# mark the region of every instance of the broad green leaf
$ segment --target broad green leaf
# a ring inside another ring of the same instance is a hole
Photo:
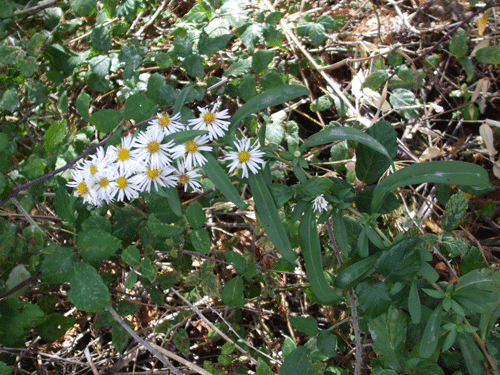
[[[274,183],[269,186],[270,193],[271,192],[277,207],[277,208],[281,208],[284,204],[285,203],[294,196],[294,192],[291,187],[290,187],[286,185],[277,183]]]
[[[202,36],[198,42],[198,51],[203,55],[209,55],[215,53],[224,49],[227,45],[233,36],[233,34],[224,34],[213,37]]]
[[[186,219],[193,229],[197,229],[202,227],[205,223],[206,216],[202,206],[198,201],[194,201],[187,206],[186,213]]]
[[[371,148],[361,143],[356,146],[356,177],[367,184],[371,184],[376,182],[390,166],[391,162],[383,155]],[[366,134],[371,136],[379,142],[385,147],[391,158],[396,156],[398,148],[396,132],[391,124],[386,121],[379,121],[367,130]]]
[[[285,75],[279,74],[274,68],[265,72],[262,76],[260,80],[260,85],[262,89],[262,91],[266,91],[280,87],[284,85],[285,85],[286,79]]]
[[[430,358],[436,349],[438,342],[440,333],[440,329],[443,312],[442,304],[439,304],[432,313],[429,318],[427,322],[421,339],[419,355],[423,358]]]
[[[374,318],[387,311],[392,302],[386,285],[382,281],[370,279],[368,279],[358,284],[356,288],[356,295],[359,301],[359,306],[365,313],[368,318]]]
[[[179,198],[179,195],[176,188],[174,187],[170,187],[168,188],[159,190],[159,194],[166,197],[169,205],[173,213],[179,217],[183,216],[182,211],[182,205]]]
[[[335,127],[333,128],[329,128],[314,134],[307,139],[301,146],[301,152],[305,151],[306,148],[319,145],[331,143],[336,141],[351,140],[365,145],[387,157],[387,158],[392,164],[392,159],[384,146],[371,136],[357,129],[345,127]]]
[[[334,284],[338,287],[348,289],[355,286],[357,283],[367,276],[375,272],[375,265],[377,261],[380,254],[375,254],[370,256],[347,266],[340,271]]]
[[[477,60],[478,61],[482,63],[489,64],[496,64],[494,65],[500,64],[500,46],[496,45],[494,46],[490,46],[482,48],[477,51],[475,56]]]
[[[140,121],[148,119],[150,115],[156,114],[156,107],[154,102],[148,98],[139,94],[135,94],[128,97],[123,106],[121,110],[124,117],[128,120],[133,119],[137,121]]]
[[[265,137],[269,142],[270,143],[274,145],[279,145],[283,140],[285,134],[285,130],[283,127],[281,122],[275,122],[273,123],[267,124],[265,135]]]
[[[98,77],[103,78],[109,74],[111,66],[111,59],[109,56],[105,55],[101,55],[91,58],[88,62],[90,67],[93,73],[97,75]]]
[[[389,98],[390,103],[399,114],[403,116],[408,120],[412,120],[418,117],[418,109],[420,105],[413,92],[407,89],[403,88],[398,88],[393,90]],[[407,108],[412,107],[414,108]]]
[[[70,0],[70,3],[71,7],[78,17],[88,17],[92,15],[96,12],[97,0]]]
[[[405,315],[392,305],[387,312],[374,319],[370,319],[368,323],[368,328],[373,340],[372,349],[381,356],[381,359],[385,366],[390,368],[396,371],[400,371],[402,365],[405,359],[405,349],[404,344],[406,340],[406,331],[407,323]]]
[[[164,76],[158,73],[154,73],[149,77],[147,87],[147,94],[148,98],[152,100],[156,103],[159,104],[161,101],[161,97],[160,88],[165,86],[166,84],[166,80]]]
[[[299,316],[289,316],[289,320],[292,327],[305,334],[309,336],[314,336],[319,332],[317,320],[311,316],[307,317]]]
[[[460,161],[433,161],[413,164],[397,171],[381,181],[376,187],[374,191],[372,203],[372,212],[377,212],[386,194],[402,186],[425,183],[438,183],[471,186],[482,188],[488,188],[492,185],[489,180],[488,173],[481,167],[477,165]]]
[[[204,60],[202,56],[194,54],[191,54],[183,60],[182,65],[185,68],[186,72],[189,76],[201,79],[205,78],[204,77]]]
[[[259,74],[260,74],[266,70],[268,66],[272,61],[275,55],[274,51],[270,50],[258,50],[254,52],[252,62],[252,69],[254,73]]]
[[[141,260],[141,256],[140,252],[136,246],[132,245],[131,245],[124,249],[121,255],[122,261],[131,266],[136,266],[140,264]]]
[[[243,281],[241,277],[235,277],[227,282],[224,286],[221,296],[222,298],[222,302],[227,305],[233,307],[243,307],[245,302],[244,299],[244,288]]]
[[[320,352],[324,355],[330,358],[334,358],[337,354],[336,352],[337,346],[337,337],[333,334],[326,330],[321,330],[318,335],[317,340],[317,347]]]
[[[245,203],[231,181],[227,174],[222,168],[220,164],[211,153],[205,152],[201,153],[207,158],[207,162],[203,166],[203,170],[205,174],[214,184],[221,192],[226,198],[232,202],[237,206],[242,209],[247,208]]]
[[[61,186],[59,186],[54,197],[53,202],[54,207],[56,212],[58,216],[64,220],[66,220],[70,223],[73,223],[75,219],[74,204],[77,198],[68,194],[66,190]]]
[[[119,354],[123,354],[124,351],[130,338],[130,334],[118,323],[116,322],[112,324],[111,329],[112,339],[112,343],[114,347]],[[124,321],[125,324],[130,325],[129,321]]]
[[[89,122],[96,126],[97,130],[103,133],[109,133],[113,131],[124,117],[117,110],[111,109],[102,109],[92,114]]]
[[[72,317],[65,317],[64,315],[57,313],[52,313],[44,322],[44,323],[37,327],[38,332],[42,339],[51,342],[59,340],[66,332],[68,330],[74,326],[76,322],[76,319]]]
[[[313,43],[317,46],[321,45],[326,39],[326,31],[324,25],[320,23],[310,22],[300,23],[298,27],[298,32],[303,35],[308,35]]]
[[[467,290],[485,290],[497,293],[500,288],[500,268],[494,268],[492,269],[482,269],[474,270],[464,275],[459,278],[454,291]]]
[[[251,74],[247,74],[241,78],[240,84],[238,86],[238,92],[242,99],[246,102],[256,95],[257,93],[255,79],[255,75]]]
[[[458,341],[462,354],[464,360],[468,371],[468,374],[473,375],[480,375],[485,374],[485,369],[478,358],[478,356],[482,359],[481,353],[472,339],[472,335],[462,333],[458,335]]]
[[[232,116],[229,128],[230,132],[244,119],[252,114],[269,107],[275,106],[294,99],[301,96],[310,94],[305,87],[297,85],[288,85],[269,90],[252,98],[244,105]]]
[[[76,100],[76,107],[79,114],[82,118],[88,122],[90,122],[89,106],[92,99],[90,95],[89,95],[83,91],[81,91]]]
[[[46,173],[47,161],[45,158],[40,158],[34,154],[31,154],[26,163],[23,165],[22,172],[29,180],[32,180],[42,176]]]
[[[45,47],[45,51],[46,55],[50,62],[52,68],[63,73],[65,76],[69,76],[73,71],[74,69],[78,67],[85,62],[84,57],[80,54],[72,50],[65,46],[59,44],[50,45]]]
[[[11,89],[5,90],[2,95],[2,97],[0,100],[0,108],[2,108],[11,112],[11,113],[14,112],[18,105],[17,90],[16,90],[12,88]]]
[[[136,272],[132,270],[128,273],[125,281],[124,286],[127,289],[132,289],[137,282],[138,280],[138,276]]]
[[[225,251],[225,255],[226,261],[230,263],[234,263],[236,266],[238,273],[242,274],[245,272],[247,265],[245,260],[243,256],[233,251]]]
[[[469,251],[460,264],[460,275],[464,275],[474,270],[479,269],[486,267],[486,265],[483,259],[482,253],[476,246],[472,246]]]
[[[265,25],[263,35],[266,42],[267,47],[271,48],[276,47],[280,47],[282,46],[282,42],[283,36],[281,32],[276,26],[270,25]]]
[[[189,239],[194,248],[198,253],[203,254],[207,254],[210,252],[211,244],[210,234],[205,228],[199,228],[189,233]]]
[[[67,132],[67,125],[66,120],[55,120],[46,132],[44,136],[45,142],[44,141],[45,148],[49,151],[53,150],[65,139]]]
[[[310,351],[304,345],[293,350],[290,354],[286,356],[284,361],[280,369],[280,375],[311,375],[313,372],[313,370]]]
[[[239,60],[230,65],[225,74],[228,77],[237,77],[250,71],[252,64],[252,57],[244,59],[239,59]]]
[[[474,78],[475,70],[474,65],[471,58],[469,56],[465,56],[457,59],[459,63],[464,69],[466,73],[467,77],[466,81],[469,82]]]
[[[240,37],[243,43],[248,49],[250,53],[254,53],[255,45],[260,42],[263,35],[263,30],[262,26],[256,23],[251,23],[246,29]]]
[[[375,91],[376,90],[380,88],[389,78],[389,72],[386,70],[376,70],[368,75],[363,82],[362,86],[367,87]]]
[[[73,267],[76,259],[76,254],[72,248],[58,246],[52,253],[46,255],[42,263],[41,272],[42,270],[41,279],[44,281],[54,284],[61,284],[70,280],[70,277],[73,271]]]
[[[93,229],[86,232],[80,232],[77,238],[76,245],[80,251],[80,255],[84,261],[91,263],[91,264],[99,266],[102,261],[109,258],[112,255],[120,248],[121,242],[118,238],[100,229]]]
[[[313,101],[310,105],[310,110],[314,112],[319,112],[324,111],[328,109],[333,105],[334,101],[329,95],[323,95]]]
[[[79,310],[87,312],[99,312],[110,305],[111,299],[110,292],[97,272],[92,266],[85,262],[79,262],[74,265],[72,274],[70,278],[70,290],[67,292],[68,298],[75,306]]]
[[[137,270],[141,275],[143,277],[147,279],[152,282],[156,279],[157,273],[158,271],[156,266],[154,265],[149,257],[146,257],[142,262],[138,268]]]
[[[163,223],[159,221],[154,213],[148,215],[147,226],[155,236],[158,236],[162,238],[168,238],[173,237],[179,235],[183,233],[185,228],[181,226],[170,224]]]
[[[465,216],[468,205],[468,200],[463,192],[459,191],[459,192],[451,196],[446,205],[442,220],[442,229],[448,232],[453,230],[458,227],[458,226]]]
[[[409,237],[411,238],[406,238],[395,244],[381,254],[375,266],[378,271],[388,280],[392,282],[411,280],[418,272],[420,268],[420,256],[418,252],[415,248],[423,241],[417,237]]]
[[[446,375],[442,368],[438,364],[433,361],[428,359],[418,358],[410,358],[405,364],[405,374],[426,375]],[[379,375],[379,373],[372,375]],[[380,375],[387,375],[381,373]],[[386,374],[391,375],[393,374]]]
[[[412,280],[410,286],[410,291],[408,297],[408,308],[413,324],[419,324],[421,319],[422,312],[420,300],[418,293],[416,280]]]
[[[462,57],[466,55],[468,51],[468,37],[466,32],[464,29],[460,28],[453,35],[449,45],[450,51],[453,54],[457,57]]]
[[[275,25],[279,23],[283,16],[283,13],[279,11],[272,11],[274,12],[270,12],[266,18],[266,23],[270,25]]]
[[[103,55],[107,53],[111,47],[111,34],[110,30],[107,26],[101,25],[97,25],[92,31],[89,40],[90,44],[94,50]]]
[[[294,263],[297,261],[297,256],[293,250],[287,234],[271,194],[265,182],[262,174],[250,174],[248,179],[254,199],[256,210],[267,234],[280,254],[289,262]]]

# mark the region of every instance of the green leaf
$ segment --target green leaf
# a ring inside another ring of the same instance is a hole
[[[372,347],[375,352],[380,355],[384,365],[396,371],[400,371],[401,367],[404,362],[405,354],[405,349],[404,345],[406,338],[406,330],[407,324],[405,315],[398,310],[392,305],[387,312],[374,319],[369,320],[368,325],[369,331],[372,337],[373,341]]]
[[[420,268],[420,255],[418,251],[416,251],[416,247],[421,244],[422,240],[417,237],[409,237],[411,238],[406,238],[393,245],[387,250],[382,253],[375,266],[378,271],[388,280],[392,282],[411,280],[418,272]]]
[[[260,41],[263,36],[263,30],[262,26],[256,23],[253,23],[248,26],[240,37],[244,45],[248,48],[249,52],[253,54],[256,44],[260,42]]]
[[[370,279],[368,279],[358,284],[355,291],[359,301],[359,306],[365,313],[368,318],[374,318],[387,311],[388,311],[392,301],[386,286],[382,281]]]
[[[90,67],[93,73],[97,75],[98,77],[103,78],[109,74],[111,66],[111,58],[108,56],[104,55],[100,55],[92,58],[88,61]]]
[[[293,350],[290,354],[286,356],[284,361],[280,369],[280,374],[287,375],[311,375],[313,372],[311,357],[309,350],[306,347],[302,346]]]
[[[289,320],[292,327],[305,334],[309,336],[314,336],[319,332],[317,320],[311,316],[307,317],[297,316],[289,316]]]
[[[45,147],[47,151],[51,151],[55,149],[66,137],[67,129],[69,124],[66,124],[66,120],[59,120],[53,122],[50,126],[45,133]]]
[[[89,95],[83,91],[81,91],[76,100],[76,106],[77,110],[80,115],[85,121],[90,122],[89,106],[92,99],[90,95]]]
[[[227,45],[233,36],[233,34],[224,34],[213,37],[202,36],[198,42],[198,50],[201,55],[209,55],[215,53],[224,49]]]
[[[313,101],[310,105],[310,110],[314,112],[319,112],[324,111],[328,109],[333,105],[334,101],[331,97],[327,95],[323,95]]]
[[[147,87],[147,94],[148,98],[152,100],[156,103],[159,104],[162,100],[161,94],[159,89],[165,86],[166,86],[166,81],[165,77],[158,73],[154,73],[149,77]]]
[[[474,186],[480,188],[488,188],[492,186],[489,180],[488,173],[481,167],[477,165],[460,161],[433,161],[413,164],[397,171],[381,181],[377,186],[374,191],[372,203],[372,212],[377,212],[386,194],[402,186],[425,183],[437,183]]]
[[[252,62],[252,70],[257,74],[259,74],[265,71],[270,63],[271,63],[275,55],[274,51],[270,50],[258,50],[254,52]]]
[[[244,119],[252,114],[269,107],[278,105],[304,95],[308,95],[309,93],[305,87],[297,85],[289,85],[269,90],[252,98],[244,105],[232,116],[229,128],[229,133]]]
[[[442,220],[442,229],[446,231],[451,231],[457,228],[460,223],[465,217],[468,206],[468,200],[463,192],[459,191],[459,192],[451,196],[446,205]]]
[[[106,54],[111,47],[111,33],[108,27],[101,24],[96,26],[92,31],[89,40],[91,47],[100,54]]]
[[[3,92],[2,97],[0,100],[0,108],[2,108],[11,112],[11,113],[14,112],[18,105],[17,90],[16,90],[12,88]]]
[[[366,87],[371,89],[375,91],[376,90],[382,86],[389,78],[389,74],[387,70],[375,70],[375,71],[371,73],[367,76],[363,82],[362,87]]]
[[[272,11],[274,12],[270,12],[266,18],[266,20],[265,22],[270,25],[275,25],[279,23],[283,16],[283,13],[279,11]]]
[[[180,217],[183,215],[182,210],[182,205],[179,198],[179,195],[176,188],[174,187],[168,187],[170,188],[165,188],[158,191],[159,195],[163,196],[167,198],[168,204],[173,213],[177,216]]]
[[[57,313],[53,313],[46,319],[42,325],[38,326],[38,332],[42,339],[51,342],[59,340],[66,332],[68,330],[73,327],[76,322],[76,319],[72,317],[65,317],[64,315]]]
[[[230,263],[234,263],[236,266],[238,273],[242,274],[245,272],[247,265],[245,260],[243,256],[233,251],[225,251],[225,255],[226,261]]]
[[[391,162],[383,155],[371,148],[361,143],[356,146],[356,175],[358,179],[368,184],[376,183],[378,180],[390,166]],[[397,138],[397,134],[392,125],[386,121],[379,121],[368,129],[365,133],[371,136],[385,147],[391,158],[395,157],[398,149]]]
[[[123,116],[117,110],[111,109],[102,109],[92,114],[89,122],[96,126],[97,130],[103,133],[109,133],[113,131],[122,120]]]
[[[194,248],[197,252],[203,254],[207,254],[210,252],[211,244],[210,234],[206,229],[202,228],[198,228],[190,233],[189,236],[190,241]]]
[[[486,265],[483,259],[482,253],[476,246],[472,246],[469,251],[460,264],[460,275],[464,275],[474,270],[479,269],[486,267]]]
[[[473,375],[481,375],[485,373],[485,369],[478,358],[478,353],[480,358],[482,358],[481,353],[472,339],[471,335],[467,334],[458,334],[458,343],[459,343],[463,358],[465,361],[468,372],[468,374]]]
[[[138,268],[137,270],[141,275],[143,277],[147,279],[151,282],[153,282],[156,278],[158,270],[157,269],[155,265],[153,265],[151,259],[147,256],[142,262]]]
[[[412,280],[410,286],[410,290],[408,298],[408,308],[413,324],[419,324],[421,319],[422,311],[419,295],[418,296],[417,284],[415,280]]]
[[[190,140],[194,139],[197,136],[208,134],[206,130],[184,130],[186,131],[172,133],[165,137],[164,140],[166,142],[172,141],[176,144],[183,144]]]
[[[70,3],[71,7],[78,17],[89,17],[95,13],[97,4],[97,0],[70,0]]]
[[[122,261],[131,266],[136,266],[140,264],[141,260],[141,256],[140,252],[136,246],[132,245],[131,245],[124,249],[121,255]]]
[[[124,351],[130,338],[130,334],[118,323],[116,322],[112,324],[111,329],[112,339],[112,343],[114,347],[119,354],[123,354]],[[125,324],[130,325],[129,321],[124,321]]]
[[[42,263],[41,271],[42,271],[41,277],[43,281],[54,284],[61,284],[70,280],[76,258],[76,254],[72,248],[57,246],[55,250],[51,253],[46,255]]]
[[[256,95],[257,93],[255,79],[255,75],[251,74],[247,74],[241,78],[240,84],[238,86],[238,92],[242,99],[246,102]]]
[[[203,66],[204,58],[199,55],[192,54],[187,57],[183,60],[182,65],[185,69],[188,75],[189,75],[196,78],[203,79],[204,77],[204,64]]]
[[[493,268],[491,269],[484,269],[474,270],[464,275],[459,278],[454,291],[467,290],[485,290],[497,293],[500,288],[500,268]]]
[[[265,137],[269,142],[270,143],[274,145],[279,145],[283,140],[285,134],[285,130],[283,127],[281,122],[275,122],[273,123],[267,124],[265,135]]]
[[[203,166],[203,170],[205,174],[214,184],[222,193],[223,195],[241,209],[245,209],[246,205],[238,192],[232,183],[228,175],[222,168],[220,164],[211,153],[205,152],[201,153],[207,158],[207,162]]]
[[[471,59],[469,56],[465,56],[457,59],[459,63],[464,69],[466,73],[467,77],[466,81],[468,82],[472,81],[473,78],[475,73],[475,69]]]
[[[449,45],[450,51],[453,54],[457,57],[462,57],[466,55],[468,51],[468,36],[466,32],[466,31],[461,28],[459,28],[453,35]]]
[[[186,219],[193,229],[197,229],[202,227],[205,223],[206,216],[202,206],[198,201],[194,201],[187,206],[186,213]]]
[[[54,197],[53,203],[56,213],[61,219],[66,220],[70,223],[74,223],[75,219],[74,204],[77,199],[77,197],[69,195],[63,187],[59,186]]]
[[[321,45],[326,39],[326,31],[324,25],[320,23],[312,22],[304,22],[299,24],[297,30],[299,34],[303,36],[308,35],[313,43],[317,46]]]
[[[162,238],[168,238],[173,237],[179,235],[183,233],[185,228],[183,226],[179,226],[170,224],[163,223],[159,221],[154,213],[148,215],[147,226],[155,236],[158,236]]]
[[[266,42],[267,47],[271,48],[276,47],[280,47],[282,46],[282,42],[283,36],[281,32],[277,27],[270,25],[265,25],[263,34]]]
[[[47,165],[47,160],[43,158],[40,158],[33,153],[28,159],[24,166],[23,165],[22,171],[29,180],[35,179],[44,175]]]
[[[320,352],[324,355],[330,358],[336,357],[337,353],[336,354],[337,342],[337,337],[333,334],[326,330],[323,330],[319,332],[317,339],[317,347]]]
[[[235,277],[227,282],[224,286],[221,296],[222,298],[222,302],[227,305],[233,307],[243,307],[245,302],[244,299],[244,290],[243,279],[240,277]]]
[[[418,108],[420,105],[413,92],[407,89],[402,88],[398,88],[393,90],[389,98],[391,104],[398,113],[403,116],[408,120],[412,120],[418,117]],[[417,107],[415,108],[404,108],[406,107]]]
[[[228,77],[237,77],[250,71],[252,64],[252,57],[244,59],[240,59],[230,65],[225,74]]]
[[[68,298],[75,306],[78,310],[88,312],[98,312],[109,306],[111,301],[111,297],[108,289],[101,278],[93,267],[87,263],[83,262],[79,262],[74,265],[72,274],[70,278],[70,290],[67,292]]]
[[[432,313],[429,318],[427,322],[421,339],[419,355],[423,358],[430,358],[436,349],[438,342],[440,333],[440,329],[443,312],[442,306],[443,305],[439,304]]]
[[[309,205],[306,210],[299,225],[299,238],[304,259],[307,276],[314,294],[323,304],[328,304],[338,298],[324,275],[321,248],[315,215],[313,212],[312,205]]]
[[[80,251],[80,255],[84,261],[88,262],[94,265],[99,265],[103,260],[107,259],[119,249],[121,245],[121,241],[114,236],[100,229],[93,229],[88,231],[79,233],[77,239],[76,244]]]
[[[156,107],[154,102],[148,98],[142,95],[138,94],[130,95],[125,102],[123,107],[121,111],[124,117],[128,120],[133,119],[137,121],[147,120],[151,114],[156,114]]]
[[[175,102],[173,111],[173,115],[174,115],[180,112],[182,107],[186,103],[188,95],[193,88],[193,86],[191,85],[186,85],[179,94]]]
[[[338,287],[348,289],[355,286],[357,283],[367,276],[375,272],[375,265],[377,261],[380,254],[375,254],[360,260],[352,264],[347,266],[339,272],[335,284]]]
[[[124,286],[127,289],[132,289],[137,282],[138,280],[138,276],[136,272],[132,270],[128,273],[125,281]]]
[[[263,178],[262,174],[250,174],[248,179],[254,199],[256,210],[267,234],[280,254],[289,262],[294,263],[297,261],[297,256],[293,250],[287,234],[271,194]]]
[[[481,63],[490,64],[496,64],[494,65],[500,64],[500,46],[494,45],[496,46],[490,46],[482,48],[477,51],[475,56],[477,60]]]

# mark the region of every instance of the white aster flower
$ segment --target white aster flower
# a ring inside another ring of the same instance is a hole
[[[174,116],[170,117],[168,113],[163,112],[161,113],[157,113],[157,117],[150,122],[150,126],[147,128],[156,128],[162,132],[166,136],[173,133],[185,130],[185,126],[177,120],[180,120],[180,113],[175,114]]]
[[[250,150],[250,139],[243,139],[234,143],[234,144],[238,151],[232,151],[227,153],[224,160],[230,160],[231,162],[228,167],[229,167],[229,173],[231,173],[237,168],[243,170],[242,175],[243,178],[248,177],[248,170],[255,174],[261,169],[261,165],[265,162],[262,158],[264,152],[260,151],[258,146]]]
[[[146,169],[142,170],[138,175],[138,180],[139,190],[144,191],[150,192],[152,183],[156,191],[160,187],[171,187],[176,186],[177,182],[177,178],[173,174],[176,170],[170,166],[166,166],[162,168],[155,168],[151,166],[147,166]]]
[[[123,201],[125,197],[129,200],[135,197],[135,196],[139,190],[139,186],[140,176],[136,175],[130,177],[129,175],[120,174],[112,184],[113,191],[111,196],[117,196],[117,201]]]
[[[156,169],[169,165],[171,161],[168,151],[174,147],[174,143],[171,141],[165,144],[161,143],[164,137],[163,132],[157,128],[149,128],[145,132],[141,131],[136,136],[135,146],[137,149],[132,152],[133,158],[134,156],[139,163],[145,163]]]
[[[327,211],[328,207],[328,203],[324,197],[322,193],[321,195],[317,196],[313,201],[313,210],[320,213],[323,211]]]
[[[228,129],[229,121],[225,120],[230,118],[229,114],[227,109],[220,112],[215,112],[216,105],[215,103],[211,111],[210,109],[204,108],[197,107],[200,112],[200,117],[197,119],[192,119],[188,121],[191,127],[196,130],[208,130],[209,134],[208,134],[210,141],[224,136]]]
[[[103,173],[109,163],[111,163],[111,156],[109,152],[104,151],[103,146],[96,149],[96,154],[92,155],[89,159],[85,161],[79,166],[75,168],[79,170],[83,173],[85,177],[89,178],[98,179]]]
[[[115,181],[119,174],[117,168],[115,164],[109,164],[100,178],[97,179],[94,187],[95,189],[98,200],[104,201],[108,204],[112,202],[117,191],[114,187]]]
[[[111,150],[110,151],[111,155],[113,155],[113,160],[116,164],[118,168],[119,173],[123,175],[131,175],[137,171],[139,164],[135,158],[133,149],[135,146],[136,141],[134,137],[130,134],[125,137],[122,137],[121,144],[117,146],[110,146]]]
[[[201,185],[200,181],[201,175],[199,172],[199,167],[191,170],[187,170],[183,161],[182,160],[177,163],[177,170],[174,172],[178,180],[184,187],[185,193],[189,187],[194,190],[200,189]]]
[[[74,194],[75,196],[83,198],[83,202],[98,206],[99,204],[94,186],[95,182],[94,178],[86,177],[81,171],[77,170],[72,170],[72,181],[68,182],[67,186],[75,189]]]
[[[172,157],[175,159],[182,157],[186,158],[185,159],[185,167],[188,169],[198,166],[202,166],[207,160],[199,151],[211,151],[213,147],[204,145],[210,140],[206,134],[201,136],[197,136],[192,140],[180,145],[175,146],[172,150]]]

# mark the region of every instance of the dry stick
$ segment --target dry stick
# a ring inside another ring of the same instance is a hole
[[[193,363],[188,361],[185,359],[171,352],[166,349],[159,346],[153,343],[150,343],[151,346],[159,352],[165,356],[170,358],[180,363],[201,375],[212,375],[211,373],[207,371]]]
[[[139,37],[143,33],[145,29],[149,28],[155,21],[156,19],[163,10],[169,0],[164,0],[160,6],[158,7],[156,11],[148,22],[141,27],[135,34],[135,36]]]
[[[186,303],[200,318],[203,321],[209,325],[211,329],[212,329],[217,333],[225,340],[230,343],[235,345],[235,348],[239,350],[243,354],[248,357],[250,361],[253,365],[257,365],[257,361],[250,355],[250,353],[242,348],[218,328],[204,316],[196,306],[189,302],[189,301],[173,288],[170,288],[170,290]]]
[[[174,375],[182,375],[160,352],[154,348],[147,342],[139,336],[137,334],[133,329],[124,322],[112,307],[108,307],[106,311],[109,311],[113,317],[135,340],[142,345],[152,354],[163,363],[163,365],[170,369]]]
[[[89,363],[90,366],[93,374],[96,375],[100,375],[99,371],[98,370],[93,362],[92,358],[89,351],[88,347],[87,346],[84,350],[84,353],[88,363]]]

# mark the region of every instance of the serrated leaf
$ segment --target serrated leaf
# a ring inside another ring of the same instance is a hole
[[[103,260],[107,259],[119,249],[121,245],[121,241],[114,236],[100,229],[93,229],[86,232],[80,232],[77,238],[76,245],[80,251],[80,255],[84,261],[88,262],[95,265],[99,265]]]
[[[290,354],[286,356],[284,361],[280,369],[280,374],[295,375],[311,375],[313,372],[313,368],[312,364],[311,355],[309,351],[306,347],[302,346],[293,350]]]
[[[111,34],[110,30],[107,26],[100,24],[102,25],[98,25],[92,30],[89,41],[90,44],[94,50],[101,54],[106,54],[111,47]]]
[[[0,108],[2,108],[11,112],[14,112],[18,105],[17,90],[16,90],[12,88],[11,89],[5,90],[2,95],[2,97],[0,100]]]
[[[243,281],[241,277],[235,277],[227,282],[224,286],[221,296],[222,298],[222,302],[227,305],[233,307],[243,307],[245,302],[244,299],[244,290]]]
[[[324,25],[320,23],[310,22],[305,22],[298,25],[298,32],[302,35],[308,35],[313,43],[317,46],[321,45],[326,39],[326,31]]]
[[[226,71],[226,76],[229,77],[237,77],[250,71],[252,64],[252,57],[244,59],[240,59],[229,66],[229,67]]]
[[[265,41],[266,41],[266,45],[271,48],[276,47],[280,47],[282,46],[282,42],[283,36],[280,30],[274,26],[270,25],[266,25],[264,28],[264,33],[263,33]]]
[[[109,74],[111,66],[111,59],[109,56],[105,55],[100,55],[92,58],[88,61],[91,69],[93,73],[97,75],[98,77],[103,78]]]
[[[278,145],[282,142],[285,134],[285,130],[281,122],[277,122],[273,123],[267,124],[265,135],[265,137],[271,144]]]
[[[414,93],[409,90],[402,88],[398,88],[393,90],[392,94],[390,95],[389,100],[391,104],[398,113],[403,116],[407,119],[410,120],[414,119],[418,117],[418,110],[413,108],[403,108],[405,107],[420,106],[420,104],[415,97]]]
[[[122,261],[131,266],[136,266],[140,264],[141,260],[141,256],[140,252],[136,246],[132,245],[131,245],[124,249],[121,255]]]
[[[241,36],[241,39],[243,43],[248,49],[250,53],[254,53],[255,45],[260,42],[260,41],[263,36],[263,30],[262,26],[256,23],[251,23],[245,30]]]
[[[368,318],[375,318],[388,310],[392,302],[389,292],[386,285],[382,281],[370,279],[368,279],[358,284],[356,288],[356,294],[359,300],[359,306],[365,313]]]
[[[89,106],[92,99],[88,94],[83,91],[81,91],[76,100],[76,107],[78,112],[83,119],[89,122],[90,122]]]
[[[376,187],[373,194],[372,207],[372,212],[377,212],[386,194],[401,186],[425,183],[437,183],[473,186],[479,188],[487,188],[491,187],[488,174],[483,168],[477,165],[460,161],[432,161],[421,163],[413,164],[397,171],[381,181]]]
[[[54,121],[46,132],[44,136],[44,140],[45,140],[44,144],[46,149],[50,151],[54,150],[65,138],[67,133],[67,124],[65,120],[58,120]]]
[[[420,256],[416,248],[416,247],[422,243],[422,239],[415,237],[408,237],[393,245],[387,250],[382,253],[376,264],[376,269],[388,280],[392,282],[411,280],[418,272],[420,268]]]
[[[477,60],[478,61],[482,63],[489,64],[496,64],[494,65],[500,64],[500,46],[490,46],[482,48],[477,51],[475,56]]]
[[[70,223],[73,223],[75,219],[74,204],[77,199],[77,197],[69,195],[63,187],[59,186],[54,197],[53,204],[57,215],[64,220],[66,220]]]
[[[68,298],[75,306],[79,310],[87,312],[99,312],[110,305],[111,299],[110,292],[97,272],[92,266],[85,262],[79,262],[74,265],[70,280],[70,290],[67,292]]]
[[[238,92],[242,99],[246,102],[256,95],[257,93],[255,79],[255,75],[251,74],[247,74],[242,77],[241,80],[240,84],[238,86]]]
[[[330,358],[336,357],[337,353],[336,354],[337,342],[337,337],[333,334],[326,330],[321,330],[318,335],[317,340],[317,347],[320,352],[324,355]]]
[[[252,62],[252,70],[257,74],[264,72],[272,61],[275,55],[274,51],[270,50],[258,50],[254,52]]]
[[[387,312],[368,322],[369,331],[372,337],[373,341],[372,349],[383,358],[381,358],[384,365],[396,371],[400,370],[405,359],[405,350],[404,345],[406,338],[406,328],[407,324],[405,315],[398,310],[392,305]]]
[[[189,233],[189,239],[194,248],[198,253],[203,254],[207,254],[210,252],[211,244],[210,234],[205,228],[199,228]]]
[[[266,18],[266,23],[270,25],[275,25],[279,23],[283,16],[283,13],[279,11],[272,11],[274,12],[270,12]]]
[[[113,131],[118,125],[122,121],[123,117],[117,110],[111,109],[102,109],[94,113],[93,113],[89,121],[91,123],[96,126],[97,130],[103,133],[109,133]]]
[[[72,317],[65,317],[64,315],[57,313],[53,313],[46,319],[42,325],[38,326],[38,332],[42,339],[51,342],[59,340],[66,332],[68,330],[73,327],[76,322],[76,319]]]
[[[193,54],[187,57],[183,60],[182,65],[185,69],[188,75],[201,79],[205,78],[204,77],[204,67],[203,63],[204,61],[203,57]]]
[[[317,320],[311,316],[307,317],[297,316],[289,316],[289,320],[292,327],[305,334],[309,336],[314,336],[319,332]]]
[[[96,12],[97,0],[70,0],[70,3],[71,7],[78,17],[88,17],[92,15]]]
[[[232,38],[233,34],[224,34],[213,37],[202,36],[199,40],[198,45],[198,51],[203,55],[209,55],[215,53],[224,49]]]
[[[387,70],[376,70],[368,75],[363,82],[362,87],[367,87],[375,91],[376,90],[382,86],[389,78],[389,74]]]
[[[225,251],[225,255],[226,261],[230,263],[234,263],[236,265],[238,273],[242,274],[245,272],[247,265],[245,260],[242,255],[239,254],[233,251]]]
[[[327,95],[323,95],[313,101],[310,105],[310,107],[311,111],[315,112],[319,112],[324,111],[328,109],[333,105],[334,101],[331,97]]]
[[[137,121],[140,121],[148,119],[150,115],[155,114],[156,107],[154,102],[148,98],[139,94],[135,94],[128,97],[121,111],[124,117],[128,120],[133,119]]]
[[[457,32],[453,35],[449,45],[450,51],[453,54],[457,57],[462,57],[466,55],[468,51],[468,37],[466,31],[461,28],[457,30]]]
[[[58,246],[52,253],[46,255],[42,263],[41,272],[42,270],[41,279],[49,283],[56,284],[61,284],[69,281],[73,270],[74,263],[76,259],[76,255],[72,248]]]
[[[147,226],[151,231],[154,235],[163,238],[168,238],[173,237],[179,235],[183,233],[185,228],[181,226],[170,224],[163,223],[159,221],[154,213],[148,215]]]
[[[152,282],[156,279],[157,273],[157,267],[154,265],[149,257],[146,257],[142,262],[138,268],[137,270],[141,275],[142,277],[146,278],[150,281]]]

